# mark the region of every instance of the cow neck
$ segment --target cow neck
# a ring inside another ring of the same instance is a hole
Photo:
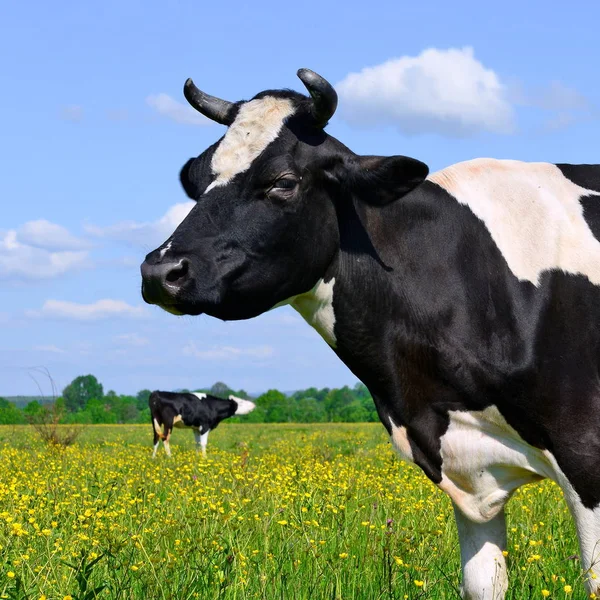
[[[431,286],[431,261],[421,270],[420,262],[425,252],[439,264],[446,261],[443,248],[444,240],[425,235],[415,235],[410,212],[419,209],[420,199],[412,194],[385,208],[365,206],[356,201],[347,205],[344,211],[340,211],[340,251],[324,280],[335,280],[332,300],[335,323],[336,353],[360,380],[381,397],[396,396],[399,386],[397,360],[399,354],[416,347],[427,348],[435,346],[439,340],[433,337],[440,335],[439,328],[431,327],[432,310],[424,300],[430,292],[423,291],[423,278],[428,277],[427,286]]]

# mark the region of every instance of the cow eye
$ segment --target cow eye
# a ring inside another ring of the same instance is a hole
[[[298,183],[296,179],[288,177],[284,177],[279,179],[274,182],[271,189],[277,189],[290,190],[296,187],[297,183]]]
[[[287,200],[291,198],[298,186],[299,180],[295,177],[287,175],[274,181],[266,192],[267,196],[276,199]]]

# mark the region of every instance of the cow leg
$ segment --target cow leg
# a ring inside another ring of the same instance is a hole
[[[200,442],[203,456],[206,457],[206,450],[208,438],[208,435],[210,430],[208,430],[201,434],[200,438]]]
[[[600,506],[593,509],[587,509],[581,503],[578,496],[571,497],[567,490],[564,490],[566,499],[575,522],[578,536],[580,551],[580,562],[584,573],[586,589],[590,595],[593,593],[600,597]]]
[[[194,437],[195,437],[196,449],[197,452],[200,452],[201,446],[201,441],[202,437],[199,429],[193,429]]]
[[[164,446],[166,453],[168,457],[171,457],[171,453],[170,444],[169,442],[172,429],[165,429],[165,437],[163,441]]]
[[[152,421],[154,438],[153,441],[153,451],[152,458],[156,458],[156,456],[160,442],[161,437],[160,426],[157,419],[153,417]]]
[[[164,425],[164,432],[163,443],[165,450],[166,453],[168,457],[171,457],[171,453],[170,444],[169,442],[172,431],[172,424],[170,427],[166,422]]]
[[[568,479],[558,466],[556,461],[552,459],[555,467],[557,483],[561,486],[566,501],[574,520],[577,532],[580,550],[580,563],[584,573],[586,589],[590,595],[593,593],[600,597],[600,505],[593,508],[585,508],[579,496]]]
[[[464,600],[500,600],[504,599],[508,584],[505,560],[502,552],[506,547],[506,530],[504,508],[488,522],[482,523],[476,523],[470,520],[454,504],[454,512],[458,531],[461,555],[462,577],[461,594]]]

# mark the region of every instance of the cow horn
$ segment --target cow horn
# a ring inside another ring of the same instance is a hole
[[[307,89],[313,100],[313,115],[317,123],[320,127],[324,127],[333,115],[336,109],[338,100],[337,93],[331,84],[321,76],[309,69],[302,68],[296,73]]]
[[[229,126],[233,121],[231,114],[231,109],[235,104],[204,93],[196,87],[191,78],[188,78],[184,85],[184,96],[193,108],[208,118],[218,123]]]

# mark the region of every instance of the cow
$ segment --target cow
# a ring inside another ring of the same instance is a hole
[[[256,406],[253,402],[230,395],[226,400],[206,393],[187,393],[155,391],[149,395],[149,403],[154,437],[152,458],[156,457],[161,438],[167,455],[171,457],[170,438],[173,428],[191,428],[194,434],[197,451],[201,451],[205,457],[209,431],[215,429],[222,420],[237,415],[244,415],[250,413]]]
[[[297,73],[311,97],[287,90],[265,90],[248,101],[230,102],[205,94],[188,79],[183,92],[192,107],[228,129],[220,140],[182,167],[180,182],[195,206],[167,240],[147,256],[141,267],[143,299],[177,315],[208,315],[223,320],[249,319],[286,303],[296,309],[370,391],[381,419],[398,454],[417,465],[452,500],[460,541],[463,599],[500,600],[507,590],[505,504],[517,487],[548,477],[562,487],[578,531],[581,563],[588,592],[600,595],[600,579],[595,573],[600,547],[600,165],[576,165],[476,159],[454,165],[432,174],[424,162],[405,156],[360,156],[324,131],[338,104],[335,90],[324,78],[305,68]]]

